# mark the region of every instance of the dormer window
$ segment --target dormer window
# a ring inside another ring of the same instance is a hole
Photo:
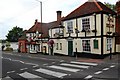
[[[82,19],[82,31],[89,31],[90,29],[90,18],[86,18]]]

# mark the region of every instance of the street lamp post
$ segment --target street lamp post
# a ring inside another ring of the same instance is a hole
[[[42,1],[36,0],[37,1],[40,3],[40,12],[41,22],[41,26],[40,24],[41,28],[41,52],[43,52],[43,48],[42,50],[43,46],[42,41],[42,33],[43,35],[42,30]]]
[[[79,31],[77,27],[75,28],[76,38],[77,39]],[[77,60],[77,42],[76,44],[76,48],[75,51],[76,49],[75,55]]]
[[[111,19],[111,15],[109,13],[108,17],[109,25],[109,33],[108,31],[109,37],[109,45],[110,55],[110,59],[112,59],[112,48],[110,44],[110,34],[113,32],[110,32],[111,23],[110,25]]]

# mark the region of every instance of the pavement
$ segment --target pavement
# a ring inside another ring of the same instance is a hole
[[[69,61],[73,60],[76,61],[90,62],[100,63],[105,62],[112,63],[116,63],[120,62],[120,53],[116,54],[112,54],[111,59],[110,56],[108,56],[103,59],[96,59],[81,57],[74,57],[63,55],[55,55],[57,54],[53,55],[47,55],[40,53],[31,54],[29,53],[25,53],[11,52],[7,52],[10,53],[16,54],[27,55],[32,55],[34,57],[39,57],[39,56],[44,58],[53,59],[60,59],[61,61],[61,59]]]

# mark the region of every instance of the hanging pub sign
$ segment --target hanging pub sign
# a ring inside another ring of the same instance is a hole
[[[49,40],[48,43],[49,46],[51,46],[55,43],[54,42],[53,40]]]
[[[112,17],[108,17],[107,20],[106,27],[110,27],[113,28],[114,26],[114,18]]]

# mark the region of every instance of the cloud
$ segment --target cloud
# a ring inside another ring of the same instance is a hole
[[[1,9],[0,16],[0,39],[3,38],[5,38],[5,36],[8,32],[11,29],[15,26],[18,26],[24,29],[28,29],[34,24],[34,20],[37,19],[38,19],[39,22],[40,20],[40,3],[36,0],[0,0],[0,11]],[[40,0],[42,1],[43,13],[43,22],[49,22],[57,20],[56,13],[57,10],[61,10],[62,11],[62,15],[65,16],[67,15],[82,4],[87,1],[89,0]],[[99,1],[106,2],[115,3],[117,0],[101,0]]]

